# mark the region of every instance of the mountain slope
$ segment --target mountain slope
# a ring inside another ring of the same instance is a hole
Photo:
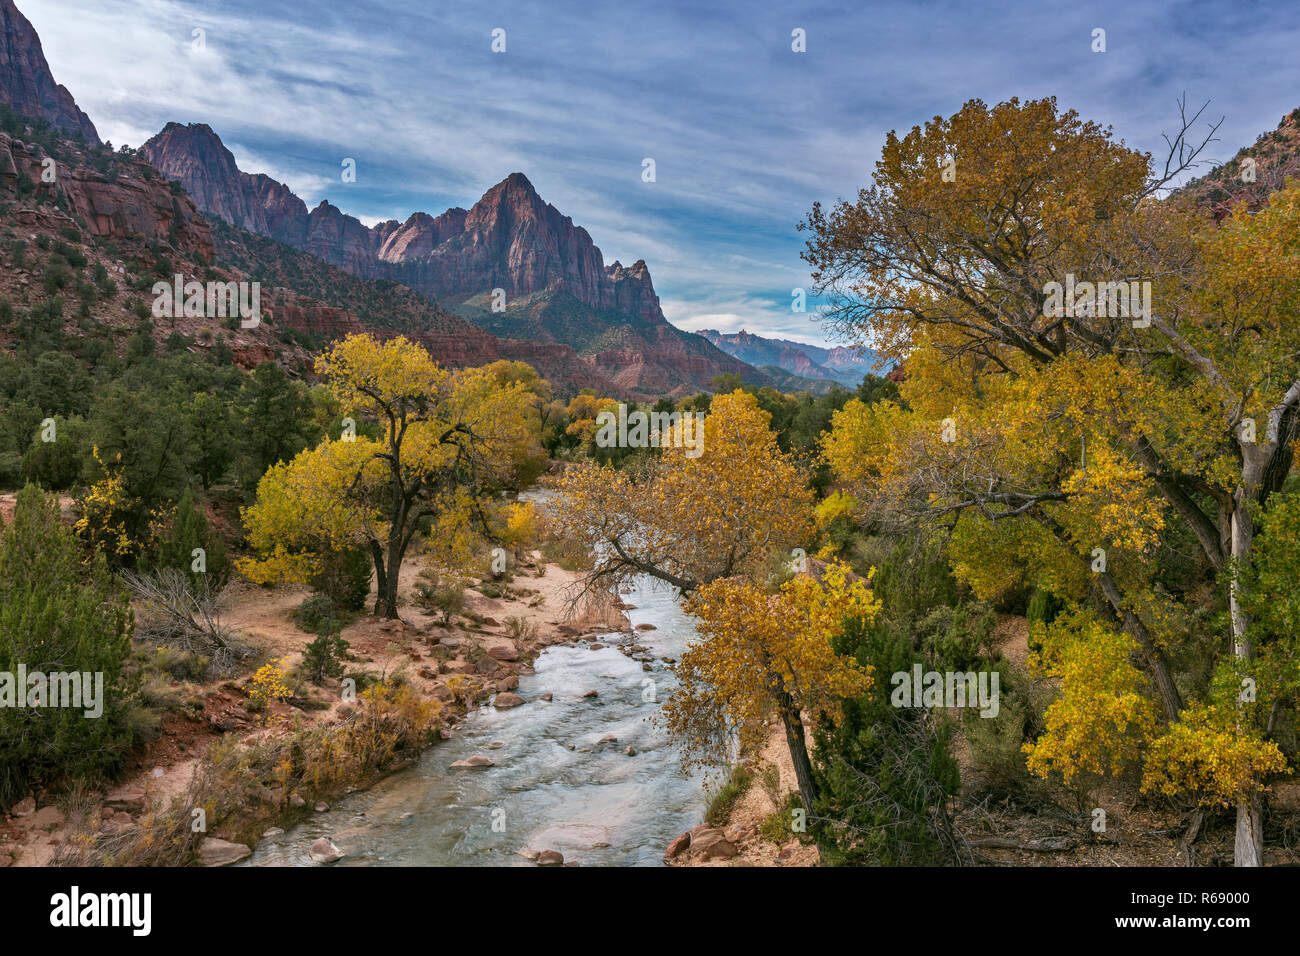
[[[77,106],[70,92],[55,82],[45,58],[39,38],[31,24],[11,0],[0,0],[0,101],[24,116],[43,119],[55,127],[82,136],[88,143],[99,144],[99,138],[93,123]]]
[[[1262,207],[1271,193],[1284,187],[1288,177],[1300,176],[1300,107],[1282,118],[1277,128],[1263,134],[1251,145],[1243,148],[1230,160],[1178,190],[1174,195],[1206,209],[1218,220],[1231,213],[1232,206],[1245,202],[1252,211]]]
[[[523,173],[515,173],[491,188],[469,209],[453,208],[436,217],[419,211],[402,223],[392,219],[370,228],[325,201],[310,211],[285,185],[239,170],[230,152],[208,125],[171,123],[142,147],[145,155],[165,176],[180,183],[204,210],[231,223],[311,253],[358,276],[398,280],[502,338],[572,347],[601,375],[632,395],[681,394],[709,386],[716,375],[730,372],[764,385],[762,373],[665,320],[645,262],[606,265],[587,231],[543,200]]]

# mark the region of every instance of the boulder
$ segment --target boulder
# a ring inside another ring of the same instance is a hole
[[[476,754],[466,759],[455,761],[450,765],[451,769],[466,769],[485,768],[494,766],[494,762],[485,756]]]
[[[252,851],[245,845],[209,837],[204,839],[199,851],[199,856],[201,864],[206,867],[216,867],[229,865],[250,856]]]
[[[487,652],[489,656],[499,661],[517,661],[519,658],[519,651],[512,643],[490,647]]]
[[[509,692],[503,692],[497,694],[494,700],[494,706],[498,709],[507,709],[519,706],[525,702],[523,698],[516,694]]]
[[[553,700],[553,694],[550,692],[540,695],[539,699],[543,701],[549,702]]]
[[[542,850],[538,855],[536,861],[539,866],[562,866],[564,862],[563,854],[555,850]]]
[[[724,833],[712,828],[706,828],[698,833],[692,833],[690,847],[691,852],[705,860],[720,858],[731,858],[737,855],[738,851],[735,845],[725,838]]]
[[[664,856],[664,861],[674,859],[683,853],[690,847],[691,841],[691,833],[687,831],[674,838],[669,844],[665,851]]]
[[[322,837],[314,842],[311,846],[309,855],[312,862],[323,865],[333,863],[342,858],[344,854],[329,839]]]

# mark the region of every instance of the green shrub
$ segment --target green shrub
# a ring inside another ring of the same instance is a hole
[[[45,442],[39,432],[34,436],[31,444],[21,459],[20,471],[22,481],[38,484],[47,490],[67,490],[80,483],[83,467],[90,454],[89,427],[79,418],[67,419],[55,416],[55,441]]]
[[[306,598],[292,613],[291,617],[300,628],[310,633],[319,635],[337,632],[334,604],[329,594],[315,593]]]
[[[68,775],[74,778],[120,773],[134,739],[125,714],[132,687],[121,666],[131,652],[131,610],[128,600],[98,553],[87,566],[74,534],[62,526],[57,503],[29,484],[18,495],[13,524],[0,534],[0,673],[15,675],[20,664],[32,671],[82,672],[102,676],[102,711],[97,719],[87,719],[85,707],[0,707],[0,808],[7,807],[32,789]]]
[[[207,592],[215,595],[223,589],[229,578],[230,568],[222,538],[212,530],[204,512],[195,499],[190,487],[186,486],[175,506],[159,542],[154,558],[157,568],[176,568],[187,575],[196,589],[202,591],[206,586]],[[201,557],[203,570],[195,570]],[[195,554],[201,548],[202,554]]]
[[[818,719],[814,726],[813,770],[820,789],[810,817],[816,820],[824,861],[833,865],[929,865],[966,862],[963,846],[954,834],[948,803],[960,786],[959,769],[949,750],[950,730],[942,714],[932,710],[892,707],[889,675],[910,670],[916,655],[907,635],[853,619],[833,643],[837,653],[852,654],[861,665],[873,668],[876,684],[865,697],[843,701],[840,721]]]
[[[538,632],[537,624],[520,617],[507,617],[505,623],[506,633],[513,641],[521,643],[528,643],[536,640]]]
[[[415,603],[427,611],[441,614],[443,626],[449,625],[453,616],[461,612],[465,602],[465,587],[461,582],[453,579],[442,579],[436,573],[427,570],[422,572],[416,585]]]
[[[762,839],[780,845],[792,836],[791,817],[779,810],[766,816],[759,826],[759,834]]]
[[[974,713],[963,723],[970,748],[972,764],[979,782],[975,793],[1014,797],[1026,795],[1031,786],[1031,778],[1026,765],[1026,756],[1021,749],[1025,741],[1027,722],[1027,707],[1018,694],[1004,690],[1000,693],[999,713],[989,719]]]
[[[337,633],[320,635],[304,649],[302,672],[307,679],[318,685],[322,684],[327,677],[337,677],[343,674],[343,663],[350,645]]]
[[[335,608],[342,611],[358,611],[363,608],[369,594],[373,565],[369,553],[360,547],[326,553],[321,560],[321,569],[310,582],[315,591],[330,595]]]
[[[1033,625],[1038,622],[1049,624],[1053,622],[1064,607],[1064,602],[1048,591],[1036,588],[1027,605],[1026,615],[1032,632]]]
[[[990,656],[992,635],[997,623],[996,612],[981,602],[971,602],[954,607],[941,606],[933,609],[916,627],[920,648],[939,670],[967,671],[976,668],[986,656]]]

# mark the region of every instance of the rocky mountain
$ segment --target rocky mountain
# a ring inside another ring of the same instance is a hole
[[[1243,148],[1230,160],[1189,183],[1174,194],[1208,210],[1217,220],[1226,217],[1234,206],[1243,202],[1252,210],[1260,208],[1271,193],[1284,187],[1288,178],[1300,176],[1300,107],[1282,118],[1277,128],[1260,135],[1252,145]]]
[[[697,334],[732,356],[757,367],[774,366],[787,373],[807,379],[833,381],[854,389],[865,375],[874,371],[875,355],[869,352],[846,347],[823,348],[789,340],[763,337],[745,330],[735,333],[725,333],[714,330],[701,330]]]
[[[329,341],[351,333],[402,334],[421,342],[440,363],[452,367],[477,366],[504,359],[528,362],[565,394],[589,387],[604,395],[618,390],[567,346],[528,342],[502,342],[399,282],[359,278],[308,253],[202,214],[184,191],[136,154],[65,139],[58,130],[38,127],[16,116],[0,114],[0,244],[19,264],[0,270],[0,302],[40,303],[70,295],[70,261],[80,270],[102,269],[96,284],[82,283],[75,294],[81,313],[61,305],[54,313],[72,339],[95,338],[120,353],[133,333],[150,335],[158,352],[179,347],[198,353],[225,347],[235,363],[248,368],[272,360],[292,375],[310,374],[316,353]],[[171,284],[177,274],[185,281],[246,281],[260,284],[260,323],[252,328],[202,315],[150,317],[155,281]],[[0,352],[11,346],[30,323],[20,320],[0,329]],[[68,277],[52,294],[49,282],[66,270]],[[50,181],[42,175],[50,167],[57,173]]]
[[[358,276],[396,280],[436,301],[502,340],[568,346],[577,352],[596,375],[630,395],[680,394],[709,386],[715,376],[732,371],[751,381],[766,383],[765,377],[743,362],[666,322],[645,261],[607,264],[588,232],[541,198],[525,175],[516,172],[488,190],[470,209],[454,208],[436,216],[417,211],[405,221],[389,220],[371,228],[324,200],[311,211],[284,184],[239,170],[233,156],[209,126],[169,124],[142,147],[145,156],[167,177],[180,183],[203,210],[230,223],[309,252]]]
[[[81,136],[89,143],[99,143],[98,134],[91,120],[77,106],[70,92],[55,82],[45,58],[39,38],[31,24],[11,0],[0,0],[0,101],[24,116],[44,119],[55,127]]]

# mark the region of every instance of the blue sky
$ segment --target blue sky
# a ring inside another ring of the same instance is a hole
[[[588,230],[608,261],[646,259],[668,318],[681,327],[755,331],[825,345],[821,326],[790,309],[790,289],[810,285],[796,225],[814,201],[850,196],[867,183],[885,133],[955,112],[967,99],[1056,96],[1061,105],[1107,125],[1132,146],[1159,153],[1162,132],[1175,126],[1179,95],[1225,120],[1211,154],[1224,161],[1300,103],[1300,14],[1292,3],[1127,2],[1095,4],[1045,2],[769,3],[758,0],[716,3],[448,2],[369,0],[329,3],[284,0],[16,0],[41,36],[53,72],[112,143],[138,145],[171,120],[212,124],[244,169],[284,180],[312,206],[325,198],[368,223],[470,204],[512,171],[524,171],[544,198]],[[340,182],[343,159],[356,159],[357,182]],[[1106,29],[1106,53],[1092,53],[1092,30]],[[790,49],[794,28],[806,30],[806,53]],[[506,53],[490,51],[495,28],[505,29]],[[655,159],[656,182],[641,181],[645,157]],[[194,49],[195,29],[204,30],[205,50]]]

